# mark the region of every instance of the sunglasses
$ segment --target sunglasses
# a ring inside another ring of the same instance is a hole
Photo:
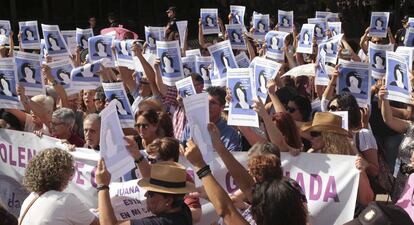
[[[286,106],[286,111],[290,113],[294,113],[297,109],[292,107]]]
[[[151,164],[153,164],[157,163],[158,159],[157,161],[157,158],[155,158],[147,156],[147,161]]]
[[[321,136],[321,132],[311,131],[310,134],[311,137],[315,138]]]
[[[135,123],[135,128],[138,129],[142,128],[143,129],[147,129],[149,125],[150,124],[137,123],[136,125]]]
[[[156,194],[157,194],[161,195],[165,197],[166,195],[167,194],[151,191],[147,191],[145,195],[147,198],[151,198],[152,197]]]
[[[338,111],[339,109],[340,108],[334,105],[332,105],[328,107],[328,111]]]

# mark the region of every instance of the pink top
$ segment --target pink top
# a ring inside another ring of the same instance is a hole
[[[414,222],[414,174],[411,174],[408,179],[403,192],[402,193],[400,199],[397,201],[396,205],[399,206],[405,210],[409,215],[412,221]]]

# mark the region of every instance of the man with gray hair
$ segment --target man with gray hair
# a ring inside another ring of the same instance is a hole
[[[77,147],[83,147],[85,143],[84,142],[73,130],[74,125],[75,121],[75,116],[74,111],[68,108],[60,108],[56,110],[55,110],[52,115],[52,120],[50,125],[51,131],[51,135],[54,137],[61,139],[66,140],[71,144],[76,146]]]
[[[95,113],[91,113],[86,116],[83,123],[85,142],[86,142],[84,147],[90,149],[99,150],[100,135],[100,131],[101,119],[99,115]]]

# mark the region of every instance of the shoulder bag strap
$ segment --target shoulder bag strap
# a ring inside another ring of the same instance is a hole
[[[23,212],[21,219],[20,217],[19,225],[21,225],[24,218],[28,211],[34,203],[42,194],[40,194],[40,195],[36,197],[33,199],[25,210],[24,213]]]

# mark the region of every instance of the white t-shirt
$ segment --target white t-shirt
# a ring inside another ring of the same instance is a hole
[[[74,194],[55,191],[48,191],[38,198],[29,209],[24,218],[22,225],[88,225],[92,223],[95,217],[89,210]],[[19,220],[22,215],[30,203],[39,194],[31,193],[24,201],[20,213]]]
[[[371,130],[364,128],[357,133],[354,133],[354,135],[353,139],[355,144],[357,143],[356,140],[356,135],[360,134],[359,135],[359,146],[360,147],[356,146],[361,152],[367,151],[365,150],[373,149],[377,150],[378,148],[375,138]]]

